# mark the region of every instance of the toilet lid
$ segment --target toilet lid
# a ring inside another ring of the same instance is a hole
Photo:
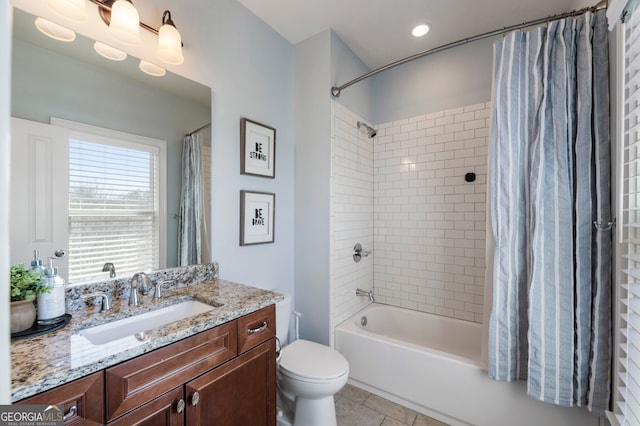
[[[349,368],[348,362],[340,353],[326,346],[317,343],[299,339],[282,349],[280,362],[279,365],[281,370],[303,378],[322,380],[333,379],[342,376],[348,372]]]

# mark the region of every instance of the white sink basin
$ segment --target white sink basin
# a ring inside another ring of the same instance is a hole
[[[183,302],[163,308],[93,327],[82,330],[78,333],[95,345],[102,345],[116,340],[135,335],[138,340],[145,340],[144,331],[151,330],[170,323],[213,310],[214,306],[193,300]]]

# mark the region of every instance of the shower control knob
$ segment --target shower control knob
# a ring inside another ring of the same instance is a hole
[[[371,252],[372,251],[367,251],[363,249],[362,245],[360,243],[356,243],[354,246],[352,255],[353,257],[354,262],[359,263],[362,257],[368,257]]]

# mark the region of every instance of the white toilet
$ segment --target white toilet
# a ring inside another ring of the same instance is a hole
[[[276,303],[276,332],[282,346],[278,360],[277,379],[279,393],[278,397],[278,426],[336,426],[336,418],[334,400],[334,395],[346,384],[349,373],[349,366],[347,360],[338,352],[324,345],[300,339],[296,340],[290,344],[286,345],[289,326],[289,319],[291,315],[291,295],[280,292],[285,295],[285,300]],[[292,411],[291,406],[296,407]]]

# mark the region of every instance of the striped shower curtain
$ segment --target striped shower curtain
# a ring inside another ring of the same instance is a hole
[[[493,119],[490,161],[490,214],[496,244],[493,269],[493,306],[489,328],[489,376],[500,381],[527,380],[529,395],[535,399],[564,406],[588,406],[592,412],[602,414],[609,402],[611,345],[611,231],[599,230],[597,224],[610,222],[610,164],[608,50],[605,10],[552,22],[529,32],[513,32],[494,43]]]

